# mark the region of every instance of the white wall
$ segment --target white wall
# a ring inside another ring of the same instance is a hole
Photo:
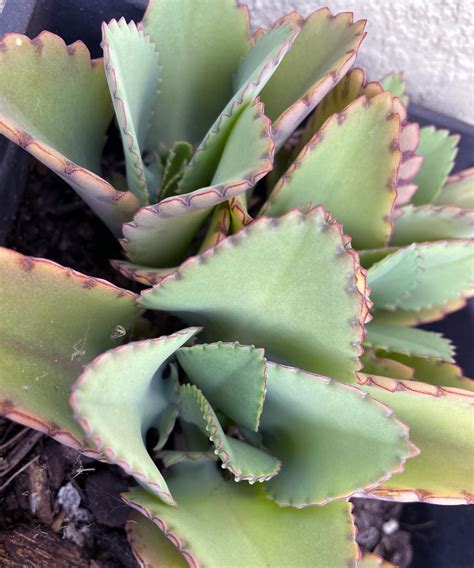
[[[253,26],[268,25],[278,17],[292,10],[297,10],[303,15],[326,5],[335,13],[341,11],[353,11],[356,19],[365,18],[369,21],[366,28],[367,36],[362,45],[357,63],[367,69],[370,79],[376,79],[391,71],[404,70],[412,100],[425,106],[474,124],[474,0],[252,0],[241,0],[251,8]]]

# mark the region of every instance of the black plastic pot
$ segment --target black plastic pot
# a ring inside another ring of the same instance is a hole
[[[15,0],[7,0],[4,10],[0,17],[0,36],[7,32],[21,32],[33,37],[44,29],[57,33],[69,44],[79,38],[86,43],[94,57],[100,56],[100,22],[123,16],[128,20],[140,21],[147,0]],[[423,504],[408,504],[404,510],[403,522],[409,527],[413,527],[414,560],[412,568],[472,568],[474,564],[474,549],[471,543],[474,532],[474,507],[446,507]],[[28,172],[29,156],[17,146],[0,136],[0,245],[4,242],[13,223],[16,212],[22,198]],[[474,301],[465,309],[449,316],[443,322],[424,326],[428,329],[440,331],[452,340],[457,347],[457,359],[467,375],[474,377]],[[425,125],[433,124],[438,128],[445,128],[462,136],[456,163],[456,171],[474,166],[474,127],[449,117],[412,104],[409,109],[410,119]]]

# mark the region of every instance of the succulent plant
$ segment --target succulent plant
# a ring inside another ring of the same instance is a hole
[[[451,343],[438,334],[414,328],[462,307],[474,290],[474,190],[472,169],[449,178],[458,140],[445,132],[407,122],[405,82],[399,74],[369,83],[361,69],[351,67],[363,35],[363,22],[353,23],[351,15],[319,10],[304,21],[294,13],[250,37],[246,10],[229,1],[154,0],[140,26],[120,20],[103,26],[104,61],[92,61],[81,43],[66,48],[58,37],[45,32],[35,40],[7,33],[0,45],[0,130],[66,179],[121,239],[129,259],[113,262],[118,270],[148,287],[139,295],[46,261],[0,248],[0,294],[5,312],[0,321],[0,413],[97,459],[119,465],[140,484],[123,497],[135,510],[126,531],[142,566],[348,566],[360,562],[348,498],[356,496],[447,504],[471,503],[472,401],[472,383],[454,363]],[[113,110],[122,139],[127,177],[115,188],[98,174],[103,143]],[[141,337],[136,325],[145,309],[167,311],[192,326],[159,338]],[[144,441],[150,428],[158,431],[156,446],[149,452]],[[361,567],[378,561],[366,556]]]

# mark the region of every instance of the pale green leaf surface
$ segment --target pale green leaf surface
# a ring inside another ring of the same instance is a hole
[[[202,390],[207,399],[214,408],[219,410],[238,424],[257,432],[265,396],[266,382],[265,360],[263,350],[248,346],[244,346],[237,343],[224,343],[220,342],[213,344],[201,344],[190,347],[184,347],[177,352],[177,359],[192,383]]]
[[[446,184],[442,187],[440,192],[432,202],[436,205],[450,205],[470,210],[474,210],[474,168],[469,168],[448,178]]]
[[[222,203],[215,208],[210,220],[208,230],[202,242],[198,252],[201,253],[220,243],[225,238],[228,236],[231,229],[231,222],[232,218],[229,206],[230,201]]]
[[[321,204],[334,215],[351,237],[355,248],[376,248],[384,245],[390,235],[391,225],[388,219],[396,196],[397,173],[402,154],[395,146],[399,140],[399,116],[392,111],[392,99],[389,93],[382,93],[369,101],[364,97],[359,98],[338,115],[334,115],[300,153],[297,159],[275,187],[261,213],[272,216],[278,215],[296,207]]]
[[[78,193],[114,232],[118,235],[122,223],[129,220],[138,206],[138,200],[130,193],[119,192],[99,176],[101,155],[107,128],[112,117],[113,112],[102,62],[98,60],[92,61],[85,45],[79,42],[67,47],[61,38],[48,32],[43,32],[34,41],[21,34],[6,34],[0,41],[0,133],[17,143],[50,168],[75,189]]]
[[[178,386],[178,379],[162,379],[161,372],[168,359],[187,341],[195,335],[198,329],[190,328],[170,336],[130,343],[101,355],[88,365],[75,384],[71,401],[77,419],[91,441],[106,457],[109,462],[118,464],[129,474],[133,476],[150,491],[154,492],[167,503],[174,505],[174,501],[160,472],[146,450],[145,439],[147,431],[152,427],[159,428],[163,416],[170,406],[174,405],[176,417],[177,411],[176,405]],[[160,431],[160,436],[167,437],[169,433]]]
[[[450,136],[448,130],[436,130],[433,126],[425,127],[420,130],[420,141],[417,153],[425,158],[420,170],[414,179],[414,183],[418,185],[418,189],[412,198],[412,202],[416,205],[421,205],[429,203],[433,201],[439,193],[447,178],[454,164],[454,160],[457,153],[457,145],[459,140],[459,136],[455,135]]]
[[[474,497],[472,482],[474,448],[473,415],[474,394],[462,390],[438,387],[414,381],[397,381],[386,378],[361,376],[362,388],[375,398],[390,406],[399,418],[409,425],[411,439],[421,451],[420,454],[407,462],[403,473],[392,478],[369,492],[373,496],[400,501],[424,501],[441,504],[458,504],[471,503]]]
[[[123,230],[125,238],[122,243],[132,263],[148,266],[162,267],[173,266],[183,258],[198,228],[209,214],[212,207],[253,187],[272,167],[273,149],[269,122],[263,113],[263,105],[257,99],[244,109],[230,135],[210,186],[201,188],[189,194],[170,197],[155,205],[143,208],[136,214],[132,222],[124,225]]]
[[[300,24],[302,28],[291,49],[262,92],[262,97],[268,116],[273,120],[277,146],[280,147],[288,137],[328,92],[343,78],[354,62],[358,48],[364,36],[365,21],[352,22],[352,15],[346,12],[334,16],[325,8],[312,13],[306,20],[302,20],[298,14],[293,13],[282,19],[279,24],[286,22]]]
[[[176,272],[164,278],[153,289],[143,292],[140,303],[144,307],[172,312],[186,321],[204,324],[204,335],[207,341],[233,341],[264,348],[269,358],[348,381],[352,381],[358,366],[357,357],[360,352],[362,314],[364,299],[356,287],[357,260],[353,251],[346,250],[339,226],[329,221],[322,207],[305,214],[295,211],[279,219],[262,218],[198,257],[193,257],[184,263]]]
[[[322,505],[335,499],[349,496],[365,487],[375,486],[403,468],[404,461],[416,452],[408,439],[408,430],[405,426],[387,414],[387,408],[373,401],[357,388],[337,382],[331,379],[302,372],[296,369],[268,363],[267,395],[261,423],[265,446],[283,462],[281,472],[265,485],[268,496],[282,506],[303,507],[314,504]]]
[[[456,206],[441,206],[425,205],[418,207],[408,205],[399,209],[397,216],[393,223],[393,229],[390,241],[390,246],[403,246],[415,242],[421,242],[457,239],[474,239],[474,211],[469,211]]]
[[[184,168],[193,155],[193,147],[188,142],[176,142],[169,151],[161,180],[160,195],[162,198],[172,194],[177,188],[183,174]]]
[[[189,565],[176,547],[151,520],[147,519],[144,515],[136,511],[132,511],[125,526],[127,537],[135,557],[142,568],[189,568]]]
[[[381,310],[377,310],[372,313],[373,321],[390,324],[405,326],[414,326],[439,321],[449,314],[465,307],[466,303],[466,299],[462,297],[447,301],[440,305],[423,308],[416,310],[404,310],[398,309],[395,311]]]
[[[399,361],[396,357],[393,357],[397,360],[376,355],[372,350],[366,349],[361,359],[361,363],[363,364],[362,372],[366,374],[373,374],[403,380],[412,380],[414,377],[414,371],[412,367]],[[392,355],[384,353],[387,357]]]
[[[371,291],[370,297],[374,304],[375,309],[384,309],[393,310],[400,306],[404,298],[410,295],[411,291],[418,286],[423,270],[423,261],[415,244],[406,248],[389,255],[369,268],[367,272],[367,283]]]
[[[237,70],[241,59],[250,48],[247,12],[231,0],[202,0],[195,2],[184,0],[153,0],[149,4],[142,23],[144,31],[151,37],[159,54],[162,69],[160,93],[148,141],[148,150],[159,150],[161,145],[169,149],[177,140],[198,144],[232,96],[232,77]]]
[[[233,81],[235,92],[218,117],[200,144],[188,167],[180,184],[180,193],[187,193],[208,185],[212,180],[223,154],[230,134],[241,114],[252,101],[254,101],[277,68],[290,47],[296,34],[295,27],[284,23],[263,36],[250,50],[246,56],[240,63]],[[237,156],[231,156],[234,161]]]
[[[261,450],[230,436],[226,436],[213,409],[202,393],[196,386],[187,384],[180,387],[179,406],[180,419],[195,426],[210,439],[214,446],[214,451],[221,461],[223,467],[231,472],[236,481],[245,480],[251,483],[264,481],[272,478],[279,472],[281,464],[278,459]]]
[[[104,351],[117,345],[122,341],[116,330],[129,333],[138,314],[135,295],[104,281],[88,277],[43,259],[33,259],[0,247],[0,413],[13,420],[49,434],[68,446],[80,448],[85,444],[82,430],[74,420],[68,401],[72,384],[82,371],[83,365]]]
[[[145,147],[145,142],[157,104],[158,91],[160,79],[159,55],[150,39],[142,30],[138,30],[134,22],[127,23],[123,18],[118,22],[114,20],[102,26],[104,58],[104,66],[120,131],[125,157],[128,188],[139,200],[141,205],[148,205],[150,192],[147,186],[147,177],[142,157]]]
[[[406,91],[407,85],[402,72],[398,73],[392,73],[387,75],[382,79],[381,84],[386,91],[390,91],[394,97],[398,97],[402,101],[404,105],[408,105],[409,100]]]
[[[367,326],[367,331],[365,343],[375,350],[392,351],[398,353],[423,357],[430,357],[442,361],[453,362],[454,351],[450,341],[445,338],[440,334],[419,329],[408,328],[372,321]]]
[[[386,353],[385,355],[396,362],[414,368],[414,380],[436,386],[448,387],[474,391],[474,380],[463,376],[462,371],[457,365],[440,361],[436,359],[424,358],[411,356],[395,353]]]
[[[155,522],[157,526],[174,543],[190,565],[217,568],[228,566],[234,568],[264,568],[280,566],[297,566],[301,568],[326,568],[330,566],[346,566],[356,562],[358,553],[354,537],[354,528],[350,513],[351,505],[344,501],[332,503],[324,507],[311,507],[304,510],[284,509],[267,499],[261,488],[240,483],[225,482],[214,463],[188,462],[171,467],[168,482],[178,502],[178,508],[167,507],[152,495],[136,488],[124,496],[126,501]],[[158,546],[159,538],[151,542]]]

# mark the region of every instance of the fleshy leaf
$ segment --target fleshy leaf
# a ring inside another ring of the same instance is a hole
[[[421,128],[420,135],[420,141],[417,153],[425,158],[420,170],[414,180],[418,188],[411,201],[416,205],[423,205],[431,202],[436,198],[445,182],[454,164],[454,160],[457,153],[457,145],[459,141],[459,136],[455,135],[450,136],[448,130],[436,130],[433,126]]]
[[[363,365],[362,373],[367,374],[373,374],[403,380],[412,380],[414,377],[414,369],[407,364],[404,364],[398,360],[394,360],[391,358],[377,356],[372,350],[365,350],[364,354],[361,358],[361,362]],[[426,359],[421,359],[419,360],[423,361]],[[397,359],[396,354],[394,354],[396,359]]]
[[[189,565],[176,547],[151,520],[147,519],[144,515],[136,511],[132,511],[125,526],[128,540],[137,561],[142,568],[189,568]]]
[[[357,565],[357,568],[397,568],[395,565],[387,561],[382,557],[377,554],[364,552],[361,559]]]
[[[371,291],[371,299],[374,303],[376,309],[383,309],[394,310],[402,304],[404,299],[408,297],[411,293],[419,284],[423,269],[423,260],[415,244],[402,250],[389,255],[382,260],[371,266],[367,273],[367,283]]]
[[[148,205],[150,191],[147,187],[147,178],[142,157],[153,114],[157,106],[158,89],[160,78],[159,57],[154,45],[142,30],[138,30],[134,22],[127,24],[123,17],[119,22],[112,20],[108,25],[103,22],[102,29],[105,71],[121,135],[126,164],[127,179],[129,190],[135,195],[142,205]]]
[[[275,187],[261,213],[272,216],[278,215],[296,207],[321,204],[333,214],[351,237],[355,248],[372,248],[385,245],[392,227],[388,218],[396,197],[397,173],[402,154],[399,149],[400,123],[398,115],[392,112],[392,99],[389,93],[383,93],[369,100],[362,96],[345,109],[343,113],[332,116],[304,148],[294,163]]]
[[[218,244],[229,235],[231,224],[231,215],[229,207],[229,202],[223,202],[215,208],[210,221],[207,233],[199,249],[199,254]]]
[[[399,286],[404,288],[398,291],[394,290],[393,297],[397,296],[396,307],[408,311],[416,311],[434,306],[443,307],[447,302],[472,296],[474,292],[474,273],[472,269],[474,258],[474,241],[443,241],[431,243],[415,244],[410,247],[401,249],[370,269],[368,275],[369,288],[371,280],[375,290],[374,274],[378,274],[386,265],[394,266],[395,262],[405,272],[413,259],[413,255],[417,253],[421,262],[421,271],[415,278],[417,284],[413,287],[413,281],[408,278],[400,278],[402,274],[399,267],[396,274],[392,271],[392,277],[397,279]],[[371,296],[375,301],[376,307],[387,308],[392,302],[386,299],[393,287],[385,282],[386,286],[382,291],[382,282],[376,293],[382,295],[386,300],[384,304],[377,304],[377,296]]]
[[[125,238],[122,243],[131,261],[140,265],[160,267],[172,266],[181,260],[199,227],[211,211],[212,207],[253,187],[272,167],[273,153],[273,146],[270,123],[263,113],[263,106],[257,99],[243,111],[237,123],[231,132],[211,185],[197,190],[189,194],[170,197],[155,205],[142,208],[135,216],[132,222],[123,226]]]
[[[83,365],[105,350],[117,346],[129,332],[138,314],[135,295],[130,292],[120,289],[107,282],[86,276],[43,259],[34,259],[0,247],[0,294],[3,314],[0,320],[0,414],[20,423],[46,433],[66,445],[79,449],[85,446],[83,432],[74,420],[68,401],[71,385],[81,372]],[[96,455],[95,451],[87,444],[87,452]]]
[[[363,387],[370,395],[393,408],[397,416],[410,426],[410,437],[420,450],[420,454],[407,462],[403,473],[394,477],[368,492],[370,496],[399,501],[423,501],[441,504],[457,504],[472,503],[474,499],[472,491],[472,457],[474,450],[474,438],[472,430],[472,407],[474,400],[474,394],[466,391],[429,385],[414,381],[398,381],[387,378],[361,375],[360,380]]]
[[[420,242],[457,239],[474,239],[474,211],[468,211],[462,208],[453,206],[434,206],[430,204],[417,207],[410,205],[403,207],[397,211],[397,215],[393,223],[393,229],[390,241],[391,246],[400,246],[407,245],[413,242]]]
[[[353,22],[351,13],[341,13],[334,16],[325,8],[315,12],[304,21],[295,12],[278,21],[276,25],[294,22],[301,26],[301,30],[291,49],[262,92],[262,98],[268,115],[274,123],[274,133],[277,146],[280,147],[288,137],[316,106],[319,102],[344,76],[353,64],[359,47],[364,37],[365,20]]]
[[[394,312],[385,310],[377,310],[373,312],[373,321],[390,324],[406,326],[414,326],[441,320],[447,315],[463,308],[466,304],[466,299],[462,297],[446,301],[442,305],[416,310],[404,310],[398,309]]]
[[[176,405],[178,380],[162,379],[162,370],[171,355],[195,334],[199,329],[191,328],[172,335],[149,340],[134,342],[102,354],[89,364],[74,385],[71,402],[76,418],[90,440],[109,462],[119,465],[130,475],[170,505],[175,503],[160,472],[146,450],[145,439],[148,430],[153,427],[157,428],[164,442],[170,432],[162,430],[162,423],[170,406],[174,407],[174,416],[178,415]]]
[[[267,568],[271,566],[311,566],[315,568],[326,568],[330,566],[347,566],[355,563],[358,556],[354,526],[350,515],[351,505],[343,500],[323,507],[313,507],[300,511],[290,508],[283,509],[268,500],[260,487],[224,481],[214,463],[184,462],[170,468],[169,485],[178,502],[178,508],[168,507],[138,487],[124,496],[125,501],[153,521],[177,548],[191,566],[247,568]],[[160,545],[158,538],[152,541],[155,546]]]
[[[402,72],[397,73],[392,73],[387,75],[382,79],[381,83],[384,89],[391,92],[393,96],[398,97],[402,101],[404,105],[408,105],[409,101],[406,91],[407,89],[407,85]]]
[[[376,350],[380,350],[386,352],[392,351],[398,353],[423,357],[430,357],[442,361],[453,362],[454,351],[450,341],[445,338],[440,334],[419,329],[408,328],[371,321],[367,326],[367,334],[365,340],[366,344]]]
[[[446,183],[442,188],[440,192],[432,202],[436,205],[450,205],[470,210],[474,210],[474,168],[470,168],[449,177]]]
[[[101,155],[106,133],[113,111],[101,59],[91,61],[89,52],[82,41],[66,46],[61,38],[48,32],[42,32],[34,41],[21,34],[6,34],[0,40],[0,132],[26,150],[64,179],[88,204],[116,234],[120,234],[121,223],[129,220],[138,207],[138,201],[130,192],[118,192],[107,182],[99,176]]]
[[[354,252],[345,248],[346,242],[340,229],[322,208],[316,208],[305,214],[296,210],[279,219],[261,218],[200,256],[190,258],[176,272],[164,277],[153,289],[143,292],[140,302],[143,307],[169,311],[187,321],[204,323],[204,336],[209,341],[235,341],[264,348],[269,358],[348,381],[354,380],[354,373],[359,367],[358,361],[365,317],[366,299],[357,287],[358,262]]]
[[[440,361],[435,359],[415,357],[396,353],[386,353],[386,356],[393,360],[392,362],[400,363],[413,368],[415,374],[414,379],[417,381],[437,386],[448,387],[474,391],[474,380],[463,376],[462,371],[457,365]]]
[[[336,499],[350,496],[364,487],[375,487],[394,473],[402,471],[406,459],[416,454],[418,450],[408,441],[408,428],[392,417],[390,409],[369,398],[358,388],[337,382],[332,379],[302,372],[297,369],[267,363],[267,395],[261,421],[264,443],[282,462],[281,472],[266,485],[267,494],[281,506],[305,507],[309,505],[322,505]],[[349,469],[344,468],[341,464],[351,464]]]
[[[168,275],[174,272],[177,268],[170,268],[158,269],[156,268],[143,266],[125,261],[117,260],[111,260],[111,265],[118,271],[126,277],[132,280],[139,282],[148,286],[152,286],[160,282],[164,276]]]
[[[169,152],[161,181],[160,194],[161,197],[165,197],[173,194],[178,189],[178,184],[181,179],[186,165],[191,158],[193,153],[193,148],[188,142],[176,142],[172,147]]]
[[[257,431],[263,406],[266,386],[266,377],[264,353],[262,349],[256,349],[252,346],[246,346],[235,343],[220,343],[202,344],[180,349],[177,353],[178,360],[191,382],[201,389],[212,406],[222,412],[238,424]]]
[[[198,144],[232,96],[232,76],[236,71],[242,57],[246,55],[250,47],[247,10],[239,7],[231,0],[203,0],[198,3],[185,0],[152,0],[149,4],[142,23],[143,30],[151,37],[159,54],[162,80],[157,107],[150,132],[147,150],[151,151],[160,150],[160,145],[169,148],[177,141],[186,141],[192,144]]]
[[[347,106],[361,96],[365,96],[370,99],[384,91],[382,87],[378,82],[367,82],[365,74],[363,70],[359,68],[355,68],[350,71],[321,101],[310,118],[307,122],[300,141],[297,146],[297,150],[294,154],[295,158],[303,148],[310,140],[321,128],[328,118],[334,114],[342,112]]]
[[[251,483],[260,482],[270,479],[279,472],[281,465],[278,459],[261,450],[232,437],[226,436],[213,409],[202,393],[195,385],[182,385],[180,390],[179,405],[180,420],[195,426],[210,439],[214,446],[214,452],[222,462],[222,467],[230,471],[234,476],[236,481],[245,480]]]
[[[254,101],[277,68],[291,45],[296,34],[295,27],[288,24],[284,24],[273,29],[256,43],[241,62],[239,66],[233,81],[235,93],[220,114],[200,144],[188,167],[180,184],[180,193],[186,193],[208,185],[211,181],[224,151],[230,133],[249,103]]]

